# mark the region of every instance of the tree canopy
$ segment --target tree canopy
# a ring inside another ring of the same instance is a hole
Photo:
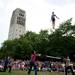
[[[57,56],[61,57],[73,55],[75,54],[75,25],[72,25],[71,21],[73,20],[71,19],[68,20],[60,24],[59,28],[55,29],[55,31],[52,31],[49,35],[48,30],[42,30],[38,33],[37,33],[30,31],[26,32],[26,34],[25,34],[18,39],[11,40],[7,40],[3,42],[2,47],[0,49],[0,58],[3,58],[5,56],[11,56],[15,58],[22,59],[29,58],[32,51],[35,50],[39,53],[41,53],[44,57],[44,55]]]

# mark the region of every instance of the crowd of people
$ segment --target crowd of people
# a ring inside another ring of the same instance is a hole
[[[36,64],[38,71],[48,70],[49,71],[64,71],[64,68],[65,64],[60,62],[56,62],[46,61],[36,61]],[[6,68],[10,65],[13,71],[14,70],[26,70],[27,71],[29,69],[30,65],[30,60],[23,60],[25,61],[21,60],[14,60],[10,63],[12,64],[6,64],[5,61],[1,60],[0,63],[0,70],[1,70],[5,67],[3,66],[8,66]],[[32,66],[32,71],[34,69]]]
[[[36,62],[37,64],[36,63],[38,71],[44,71],[44,70],[52,72],[52,71],[63,72],[64,72],[65,68],[65,64],[62,62],[55,61],[57,62],[49,61],[38,61]],[[13,60],[10,65],[13,71],[14,70],[26,70],[27,71],[28,70],[30,65],[30,61],[28,60]],[[3,70],[4,68],[4,64],[5,66],[4,62],[6,61],[1,60],[0,63],[0,70]],[[69,64],[72,66],[73,66],[73,63]],[[33,70],[34,70],[33,66],[32,69]],[[8,63],[7,68],[9,65]]]
[[[68,57],[62,61],[64,61],[65,62],[57,61],[50,61],[46,60],[44,61],[34,60],[37,58],[35,57],[39,55],[40,57],[40,54],[35,55],[37,54],[35,52],[31,54],[31,59],[29,60],[15,60],[10,57],[5,57],[5,59],[1,60],[0,61],[0,71],[2,72],[6,72],[8,69],[8,72],[11,72],[13,70],[21,70],[29,72],[27,73],[30,74],[33,69],[35,73],[35,75],[37,75],[37,72],[40,71],[45,71],[43,72],[47,71],[52,72],[54,71],[59,72],[65,72],[65,75],[67,75],[68,72],[72,72],[72,75],[74,75],[75,69],[75,63],[71,62],[70,61],[69,57]]]

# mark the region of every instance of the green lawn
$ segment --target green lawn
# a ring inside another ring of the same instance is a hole
[[[0,72],[0,75],[28,75],[27,72],[28,71],[12,71],[11,73],[5,72]],[[52,72],[38,72],[38,75],[66,75],[64,73]],[[30,75],[34,75],[34,74],[33,70]],[[67,74],[70,75],[72,74]]]

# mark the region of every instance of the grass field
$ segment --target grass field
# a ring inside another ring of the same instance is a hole
[[[7,72],[0,72],[0,75],[28,75],[27,72],[28,71],[12,71],[11,73]],[[66,75],[64,73],[52,72],[38,72],[38,75]],[[30,75],[34,75],[34,74],[33,70]],[[70,73],[67,75],[72,75]]]

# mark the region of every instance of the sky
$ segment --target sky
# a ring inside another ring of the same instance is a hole
[[[24,10],[25,10],[26,14],[26,31],[29,31],[38,32],[42,29],[43,30],[47,29],[48,30],[52,29],[51,20],[50,20],[51,18],[51,14],[53,10],[55,13],[60,19],[58,19],[56,20],[56,24],[55,28],[59,27],[60,23],[61,23],[68,19],[73,18],[73,22],[72,20],[73,24],[75,21],[75,9],[74,11],[75,4],[75,0],[0,0],[0,47],[1,45],[4,41],[8,39],[9,28],[10,26],[10,21],[12,14],[13,10],[17,9],[15,8],[20,8]]]

